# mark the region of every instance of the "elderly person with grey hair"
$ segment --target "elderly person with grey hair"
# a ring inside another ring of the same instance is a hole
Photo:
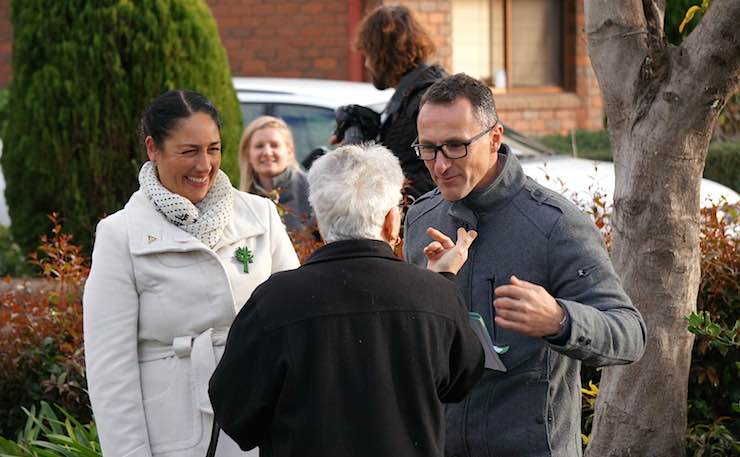
[[[225,352],[210,382],[210,396],[218,423],[245,451],[257,447],[269,456],[317,455],[324,456],[444,456],[444,402],[459,402],[481,377],[484,360],[483,349],[468,324],[467,310],[455,286],[454,274],[463,264],[476,233],[459,229],[457,245],[439,232],[429,231],[434,241],[427,246],[427,270],[404,262],[395,256],[391,247],[397,243],[401,217],[399,207],[403,175],[397,158],[381,145],[344,146],[318,159],[309,172],[309,199],[327,245],[317,250],[300,269],[274,275],[257,289],[237,317],[228,337]]]

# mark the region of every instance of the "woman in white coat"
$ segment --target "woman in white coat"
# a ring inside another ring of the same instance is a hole
[[[298,259],[273,204],[267,199],[235,190],[219,167],[221,159],[220,123],[217,111],[206,98],[192,91],[170,91],[155,99],[145,111],[142,120],[142,134],[149,159],[139,173],[140,186],[122,210],[100,221],[97,230],[91,270],[84,292],[84,325],[87,378],[91,403],[105,457],[185,457],[205,455],[210,436],[213,415],[207,392],[208,379],[222,353],[229,326],[254,289],[274,272],[298,267]],[[222,436],[217,456],[243,455],[235,444]]]

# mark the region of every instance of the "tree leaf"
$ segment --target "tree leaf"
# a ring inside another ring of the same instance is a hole
[[[687,11],[684,18],[679,26],[679,32],[682,34],[686,26],[693,18],[696,13],[701,11],[703,9],[699,6],[694,5],[696,6],[691,6]]]

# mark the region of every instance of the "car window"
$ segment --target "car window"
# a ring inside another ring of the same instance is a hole
[[[267,108],[266,104],[262,103],[247,103],[241,102],[241,108],[243,116],[244,125],[245,127],[255,119],[260,116],[267,114]]]
[[[327,108],[305,105],[283,104],[273,104],[272,115],[282,118],[290,127],[294,136],[296,159],[300,162],[315,148],[328,144],[329,138],[335,127],[335,118],[334,111]]]

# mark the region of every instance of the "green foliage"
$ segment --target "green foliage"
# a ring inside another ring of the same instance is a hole
[[[689,427],[687,438],[687,445],[688,455],[695,457],[721,457],[735,455],[740,455],[740,442],[724,424],[730,418],[722,417],[709,424],[698,424]]]
[[[718,350],[722,356],[726,356],[729,350],[733,348],[740,348],[740,319],[737,320],[732,328],[723,327],[719,324],[713,321],[709,312],[702,311],[698,313],[692,312],[686,319],[688,323],[688,330],[695,335],[705,338],[709,343],[709,348]]]
[[[0,226],[0,277],[10,276],[14,277],[25,276],[31,274],[31,269],[19,247],[14,241],[9,228],[4,226]]]
[[[0,142],[2,141],[4,129],[7,122],[8,114],[8,91],[4,88],[0,88]]]
[[[11,0],[11,17],[14,29],[12,75],[9,100],[10,110],[2,162],[7,182],[6,194],[15,239],[25,251],[31,250],[46,225],[44,215],[56,210],[65,216],[68,229],[85,249],[89,249],[94,225],[103,216],[120,209],[137,187],[137,175],[145,154],[137,136],[141,111],[153,98],[169,89],[182,88],[200,91],[222,111],[224,152],[222,166],[234,182],[238,182],[237,149],[242,127],[241,112],[231,80],[228,61],[219,37],[215,21],[204,0],[68,0]]]
[[[704,177],[718,182],[740,192],[740,140],[723,142],[719,141],[710,144],[705,166]],[[598,132],[576,131],[575,135],[578,157],[592,160],[609,161],[613,160],[607,131],[603,130]],[[572,151],[571,136],[548,135],[537,139],[543,144],[557,153],[571,155]]]
[[[593,132],[589,131],[579,130],[575,132],[575,141],[578,157],[594,160],[611,161],[612,159],[611,146],[609,140],[608,131],[602,130]],[[538,139],[541,143],[559,154],[573,155],[572,141],[571,136],[549,135]]]
[[[691,19],[681,31],[680,29],[681,25],[690,9],[694,6],[701,6],[703,0],[667,0],[666,3],[664,23],[664,32],[666,40],[670,43],[676,45],[680,44],[683,39],[689,35],[700,21],[705,12],[693,10],[694,12]]]
[[[34,406],[29,410],[24,408],[27,419],[24,427],[19,433],[15,442],[0,437],[0,455],[4,457],[101,457],[102,453],[98,439],[95,423],[83,424],[62,408],[58,406],[52,406],[45,402],[41,402],[38,409]]]
[[[733,142],[715,142],[710,144],[709,151],[706,160],[704,172],[704,177],[721,183],[739,192],[740,192],[740,141],[737,140]],[[740,108],[740,103],[737,104]]]

